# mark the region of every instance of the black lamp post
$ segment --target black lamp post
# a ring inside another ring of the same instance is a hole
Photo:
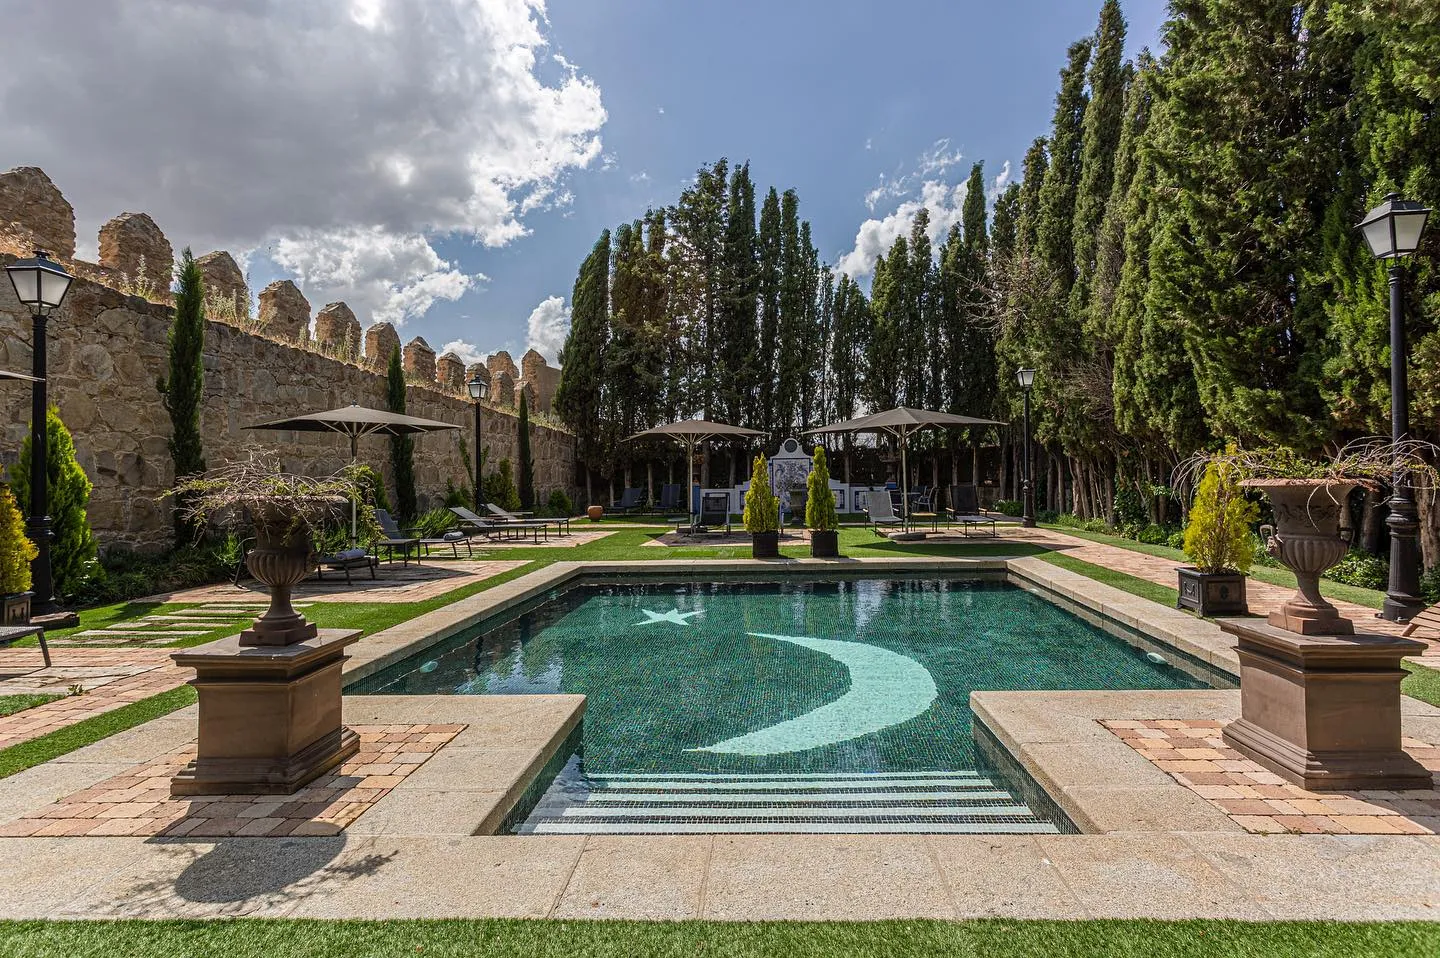
[[[475,413],[474,434],[474,507],[478,516],[483,508],[482,454],[482,404],[489,394],[489,382],[482,378],[478,369],[466,385],[473,403]]]
[[[36,250],[34,258],[18,261],[5,268],[20,303],[31,310],[33,323],[32,372],[35,381],[32,386],[31,459],[29,515],[27,525],[29,536],[37,548],[37,556],[32,562],[32,616],[43,617],[60,611],[55,599],[49,546],[53,537],[52,520],[48,513],[47,460],[47,374],[46,341],[48,315],[62,304],[73,278],[50,259],[44,251]]]
[[[1033,528],[1036,524],[1033,493],[1030,418],[1030,396],[1036,372],[1033,368],[1020,368],[1016,374],[1016,379],[1023,392],[1024,428],[1023,447],[1022,492],[1022,527]]]
[[[1391,261],[1388,271],[1391,359],[1392,439],[1396,445],[1408,437],[1408,354],[1405,337],[1401,258],[1412,255],[1420,245],[1430,210],[1416,202],[1401,199],[1396,193],[1389,193],[1380,206],[1371,210],[1359,227],[1368,246],[1377,259]],[[1426,607],[1419,594],[1418,514],[1407,471],[1398,463],[1398,448],[1387,523],[1391,538],[1388,591],[1379,616],[1393,621],[1406,622]]]

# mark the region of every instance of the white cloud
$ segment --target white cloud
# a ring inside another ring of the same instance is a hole
[[[1001,171],[994,177],[992,186],[988,194],[988,198],[993,200],[1001,194],[1009,183],[1011,176],[1011,165],[1009,160],[1005,160],[1003,164]]]
[[[268,253],[277,265],[294,275],[303,288],[346,291],[349,304],[363,315],[367,312],[376,320],[402,325],[409,319],[422,315],[438,300],[456,300],[476,283],[487,278],[482,274],[465,274],[440,257],[422,234],[393,234],[378,228],[353,228],[322,233],[307,231],[278,240]]]
[[[82,249],[90,251],[98,224],[122,209],[149,211],[176,248],[270,251],[277,264],[296,271],[311,301],[346,299],[367,319],[416,317],[435,302],[457,297],[479,280],[438,256],[430,243],[449,236],[500,247],[527,233],[526,214],[569,204],[566,176],[599,159],[605,111],[597,85],[551,51],[543,0],[313,0],[302,5],[273,0],[224,3],[170,0],[109,0],[66,20],[64,57],[53,56],[53,17],[12,18],[7,21],[6,70],[0,73],[0,122],[11,162],[43,166],[76,207]],[[45,111],[33,110],[32,76],[45,76]],[[563,68],[549,83],[538,76],[541,56]]]
[[[560,296],[550,296],[534,308],[528,319],[528,346],[538,351],[552,365],[558,363],[558,355],[570,330],[571,312],[569,305]]]
[[[453,352],[463,360],[467,367],[476,363],[483,363],[488,355],[477,346],[466,341],[457,339],[445,343],[440,347],[439,353]]]
[[[853,249],[840,257],[835,269],[854,278],[869,276],[873,271],[876,258],[888,252],[897,237],[909,234],[915,214],[923,207],[928,209],[930,217],[927,235],[937,247],[953,224],[961,221],[966,185],[962,183],[953,187],[939,181],[930,180],[923,183],[918,196],[900,203],[894,211],[884,217],[866,219],[858,228]]]
[[[630,182],[638,184],[648,183],[650,181],[650,177],[647,171],[642,170],[637,173],[633,174],[629,177]]]
[[[897,168],[894,175],[880,172],[878,185],[865,195],[864,201],[868,210],[873,213],[883,201],[902,198],[914,192],[928,181],[940,179],[964,158],[963,152],[957,149],[951,149],[949,138],[943,138],[936,141],[916,159],[912,169],[906,170],[903,164]],[[866,149],[870,149],[870,140],[866,141]]]

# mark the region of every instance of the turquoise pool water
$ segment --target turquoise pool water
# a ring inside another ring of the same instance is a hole
[[[1201,682],[1031,593],[1007,584],[956,580],[862,579],[838,582],[617,584],[580,586],[501,624],[444,643],[372,677],[349,691],[395,694],[491,694],[582,693],[588,697],[580,769],[588,776],[640,775],[761,776],[954,772],[979,768],[967,697],[972,690],[1177,689],[1206,687]]]

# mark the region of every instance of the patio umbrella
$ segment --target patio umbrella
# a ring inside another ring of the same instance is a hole
[[[347,435],[350,440],[352,464],[358,462],[358,440],[364,436],[377,435],[395,436],[460,429],[457,425],[351,404],[345,407],[256,424],[243,428],[283,431],[326,432]],[[352,541],[356,534],[357,526],[355,506],[352,501]]]
[[[911,434],[924,429],[984,425],[1004,426],[1004,422],[935,411],[905,407],[896,408],[828,425],[808,431],[809,435],[862,432],[886,433],[896,437],[900,446],[902,505],[907,529],[909,524],[908,475],[907,451],[908,439]]]
[[[33,377],[28,375],[0,369],[0,380],[16,380],[34,382],[40,381]]]
[[[705,420],[686,420],[648,429],[628,437],[627,442],[645,437],[660,436],[671,438],[681,443],[686,450],[687,466],[687,476],[686,497],[690,515],[695,516],[692,494],[694,483],[693,468],[694,450],[700,444],[715,437],[750,437],[764,435],[761,431]]]

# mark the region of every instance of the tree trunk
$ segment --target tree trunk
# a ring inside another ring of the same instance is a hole
[[[1000,446],[998,488],[998,494],[1000,499],[1009,499],[1008,465],[1009,461],[1009,445],[1007,441]]]
[[[584,469],[585,479],[585,486],[587,505],[595,504],[595,499],[593,491],[593,472],[587,465]]]
[[[1440,562],[1440,513],[1436,510],[1435,490],[1428,488],[1428,483],[1423,476],[1416,476],[1413,493],[1418,506],[1419,518],[1419,539],[1422,569],[1429,570]]]
[[[1376,491],[1372,489],[1365,489],[1361,510],[1359,531],[1356,546],[1371,554],[1378,554],[1381,550],[1383,526],[1381,522],[1381,501]]]
[[[646,458],[646,471],[647,475],[646,482],[647,495],[648,501],[653,503],[657,501],[655,494],[654,471],[654,464],[653,459]]]

